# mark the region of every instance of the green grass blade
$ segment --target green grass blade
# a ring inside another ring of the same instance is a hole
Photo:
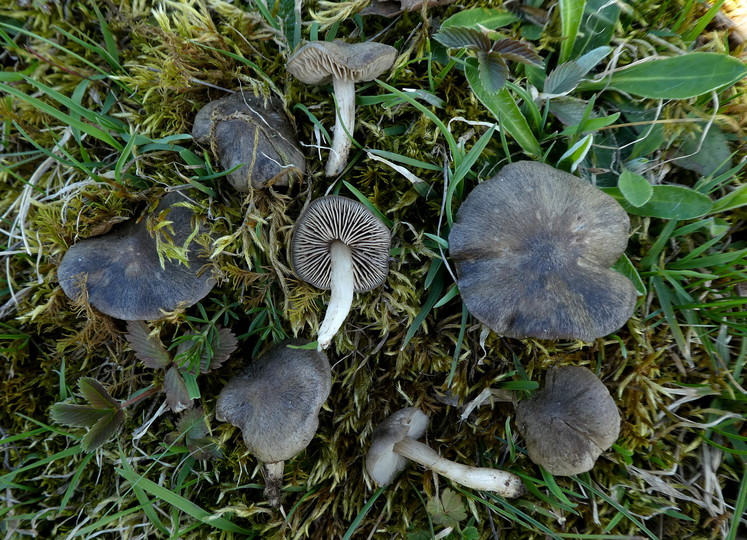
[[[176,494],[164,487],[159,485],[152,481],[141,476],[134,471],[122,469],[114,469],[117,473],[128,481],[134,486],[136,485],[162,501],[167,503],[175,507],[194,518],[206,524],[224,531],[247,535],[251,538],[255,536],[254,532],[239,526],[224,518],[216,516],[204,509],[181,496]]]
[[[571,55],[583,16],[586,0],[559,0],[560,15],[561,21],[561,43],[559,63],[567,62],[571,59]]]

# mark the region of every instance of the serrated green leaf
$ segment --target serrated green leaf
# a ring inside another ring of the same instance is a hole
[[[138,359],[143,362],[145,366],[154,369],[166,368],[171,362],[171,357],[163,344],[158,337],[150,336],[150,330],[144,321],[128,321],[126,326],[127,330],[126,338]]]
[[[177,423],[177,430],[180,435],[183,435],[185,440],[192,438],[195,439],[205,437],[208,433],[207,427],[205,422],[204,411],[201,407],[197,407],[184,411]]]
[[[449,17],[440,24],[442,29],[461,26],[462,27],[475,28],[479,25],[492,30],[497,28],[506,26],[519,20],[518,16],[508,11],[500,9],[483,7],[465,10],[459,12]]]
[[[217,369],[227,360],[237,347],[238,343],[234,334],[227,328],[221,326],[214,334],[214,338],[210,348],[212,352],[210,354],[207,348],[202,351],[201,360],[201,372],[204,373]]]
[[[192,456],[196,459],[201,460],[220,459],[222,456],[222,452],[217,442],[212,438],[208,437],[204,437],[199,439],[189,439],[187,446]]]
[[[747,67],[738,59],[725,54],[705,52],[694,52],[679,56],[648,61],[624,68],[601,80],[582,83],[579,88],[583,90],[594,90],[612,88],[638,96],[655,99],[686,99],[730,86],[747,76]]]
[[[567,94],[577,87],[584,75],[583,69],[574,61],[570,61],[560,65],[549,74],[545,80],[543,93],[558,96]]]
[[[618,188],[601,188],[604,192],[615,198],[627,212],[636,215],[666,219],[684,220],[696,218],[706,214],[711,210],[713,203],[709,197],[682,186],[653,186],[653,193],[648,202],[639,207],[635,207],[627,201]]]
[[[192,400],[189,395],[186,384],[179,371],[174,365],[168,369],[164,378],[164,389],[166,393],[168,405],[173,412],[182,412],[192,406]]]
[[[110,412],[105,416],[99,419],[84,437],[81,441],[81,447],[86,452],[90,452],[100,447],[115,435],[123,424],[125,416],[123,411],[118,409]]]
[[[509,73],[507,65],[499,53],[490,53],[478,52],[477,56],[479,76],[484,88],[491,93],[496,93],[504,87]]]
[[[447,48],[466,48],[479,51],[489,52],[491,47],[491,40],[481,31],[473,28],[459,27],[453,27],[449,28],[442,28],[432,37]]]
[[[640,207],[650,200],[653,193],[653,188],[647,180],[642,176],[634,173],[626,169],[623,171],[618,180],[618,188],[627,201],[635,207]]]
[[[529,44],[521,41],[510,39],[501,39],[494,42],[490,49],[490,53],[498,53],[505,60],[527,64],[531,64],[539,66],[543,66],[543,59],[534,50]]]
[[[81,405],[62,403],[57,403],[52,406],[50,412],[50,416],[52,420],[58,423],[70,426],[79,427],[91,427],[103,417],[112,412],[112,407],[104,409],[97,408],[87,405]]]
[[[88,377],[81,377],[78,382],[80,392],[92,407],[100,409],[109,409],[113,408],[118,409],[120,406],[120,402],[113,398],[102,384],[95,379]]]

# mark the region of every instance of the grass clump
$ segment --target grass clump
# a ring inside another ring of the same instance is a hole
[[[289,537],[511,537],[592,538],[739,537],[747,505],[744,426],[745,303],[744,180],[744,46],[718,26],[717,12],[684,0],[626,5],[591,0],[522,7],[470,1],[402,14],[393,19],[359,15],[366,2],[314,2],[297,11],[293,2],[156,1],[109,4],[81,1],[0,8],[0,182],[1,241],[0,320],[3,531],[7,537]],[[506,339],[484,329],[461,303],[448,250],[448,234],[459,205],[477,183],[517,159],[537,159],[583,176],[617,199],[631,216],[631,241],[616,268],[631,278],[640,295],[635,314],[620,331],[592,342]],[[290,268],[288,247],[293,224],[308,200],[331,192],[358,199],[382,215],[393,234],[386,286],[356,296],[351,313],[330,349],[334,385],[309,448],[286,465],[284,513],[272,511],[263,500],[259,465],[237,442],[237,431],[212,419],[217,393],[230,376],[276,341],[315,334],[328,296],[296,279]],[[187,360],[177,370],[195,407],[187,416],[169,412],[163,388],[167,369],[147,369],[127,339],[127,325],[67,299],[57,283],[56,268],[70,246],[135,216],[173,189],[183,191],[206,220],[213,240],[207,247],[220,282],[205,300],[148,326],[174,361],[180,347]],[[556,479],[529,462],[513,422],[513,400],[535,389],[550,366],[585,365],[604,380],[623,417],[621,437],[588,474]],[[243,195],[228,189],[213,155],[190,140],[191,122],[199,107],[240,87],[282,99],[306,151],[309,173],[301,184]],[[338,180],[326,181],[322,169],[335,109],[328,90],[294,82],[283,64],[302,39],[372,39],[399,49],[392,72],[356,88],[358,126],[349,165]],[[385,417],[404,406],[417,406],[432,417],[428,442],[444,456],[476,465],[506,468],[523,477],[530,494],[514,502],[462,488],[412,466],[385,489],[373,487],[362,468],[372,429]],[[485,26],[489,46],[503,38],[525,42],[543,61],[524,64],[508,59],[509,74],[491,65],[489,54],[434,39],[453,18],[473,37]],[[85,418],[89,425],[108,414],[119,422],[94,451],[85,430],[53,422],[55,403],[84,406],[77,393],[93,399],[93,387],[112,398]],[[237,350],[212,374],[189,370],[226,327],[237,337]]]

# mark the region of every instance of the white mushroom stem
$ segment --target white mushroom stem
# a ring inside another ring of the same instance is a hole
[[[333,82],[334,95],[337,102],[336,121],[333,131],[333,140],[325,171],[326,176],[335,176],[341,173],[347,163],[348,156],[352,143],[352,138],[355,126],[355,83],[351,80],[334,77]],[[346,130],[350,135],[346,135]]]
[[[442,457],[430,447],[409,437],[405,437],[404,439],[394,444],[394,451],[398,454],[460,484],[475,489],[495,492],[507,498],[515,498],[520,496],[525,492],[523,484],[518,476],[509,472],[495,469],[466,466],[446,459]]]
[[[347,245],[339,241],[333,241],[330,247],[331,297],[324,319],[319,329],[318,342],[318,351],[328,348],[329,344],[344,322],[351,308],[354,290],[352,259],[351,250]]]

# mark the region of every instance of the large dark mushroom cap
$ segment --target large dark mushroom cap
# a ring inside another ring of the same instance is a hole
[[[544,387],[530,398],[520,402],[516,411],[516,423],[525,440],[529,457],[533,462],[541,465],[552,474],[564,476],[579,474],[591,470],[597,458],[617,440],[620,428],[620,416],[614,401],[603,383],[588,369],[576,365],[550,369]]]
[[[264,99],[247,92],[238,92],[207,104],[196,115],[192,132],[193,137],[199,144],[209,144],[224,169],[229,170],[241,164],[243,165],[226,176],[235,189],[244,192],[273,185],[286,186],[292,178],[300,178],[306,173],[306,162],[297,142],[292,125],[283,111],[281,102],[274,98]]]
[[[397,51],[394,47],[376,42],[371,42],[351,44],[340,40],[335,40],[331,42],[319,41],[313,41],[305,44],[288,60],[287,71],[303,83],[310,84],[322,84],[330,82],[334,78],[356,82],[372,80],[391,67],[396,57]]]
[[[579,178],[541,163],[524,161],[508,165],[496,176],[477,186],[459,208],[449,239],[450,253],[456,263],[459,289],[463,300],[472,314],[499,334],[516,338],[531,337],[550,339],[571,338],[590,340],[609,334],[622,326],[633,313],[637,293],[629,279],[610,269],[624,250],[628,241],[629,219],[623,208],[611,197]]]
[[[290,459],[306,448],[316,433],[318,426],[318,414],[331,389],[331,369],[326,355],[314,349],[292,349],[288,345],[300,346],[308,343],[301,340],[291,340],[276,345],[254,361],[242,372],[228,382],[219,395],[216,407],[216,418],[220,421],[226,421],[240,428],[248,450],[261,461],[271,463]]]
[[[75,244],[65,253],[58,269],[58,280],[67,297],[77,301],[86,296],[89,304],[105,314],[123,320],[154,320],[162,318],[165,312],[192,305],[207,295],[216,283],[211,271],[202,267],[211,261],[196,254],[197,244],[191,244],[188,253],[189,267],[175,260],[165,259],[165,266],[161,267],[155,240],[148,231],[146,221],[131,220],[114,228],[107,234],[82,240]],[[165,220],[172,222],[174,244],[181,247],[194,232],[193,213],[189,208],[172,205],[182,199],[174,193],[163,198],[158,207],[157,212],[170,208]]]
[[[299,218],[294,228],[291,249],[292,266],[299,278],[319,288],[327,290],[331,287],[330,247],[333,242],[338,241],[347,245],[351,252],[353,262],[354,288],[355,292],[364,292],[379,286],[385,281],[388,271],[388,257],[391,238],[388,228],[371,211],[358,201],[339,196],[326,196],[313,200]]]

